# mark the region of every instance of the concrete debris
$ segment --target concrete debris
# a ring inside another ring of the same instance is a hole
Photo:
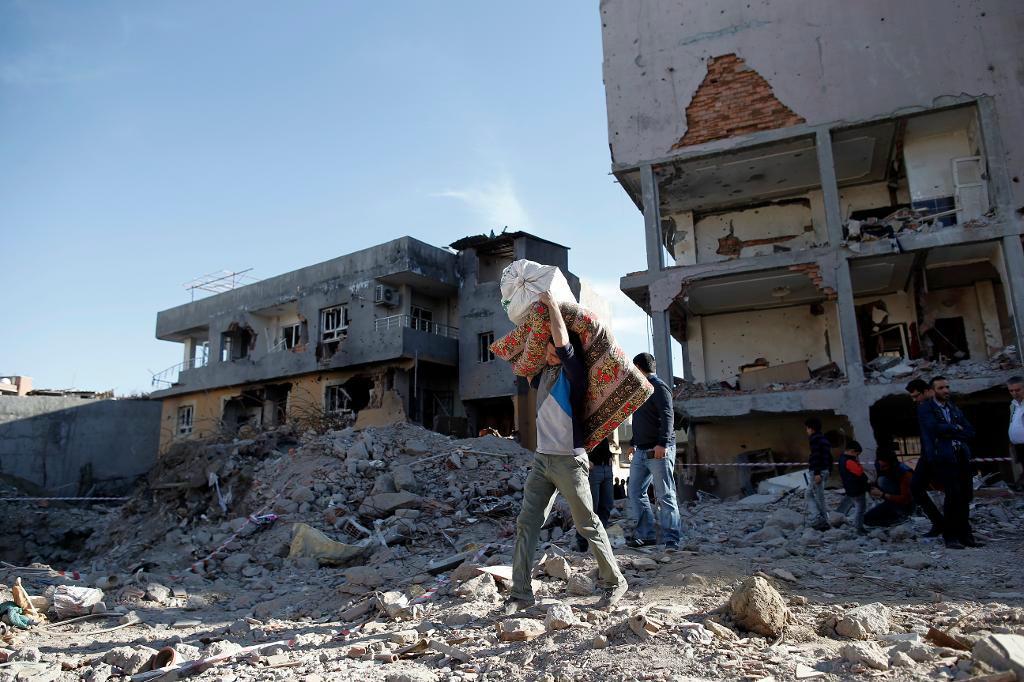
[[[569,628],[576,624],[577,620],[570,606],[566,604],[559,602],[548,607],[544,623],[547,630],[561,630]]]
[[[616,502],[608,535],[622,540],[615,554],[631,588],[615,610],[600,609],[594,557],[576,551],[571,516],[560,499],[540,544],[532,585],[537,604],[512,613],[500,599],[510,587],[515,519],[532,455],[500,437],[458,441],[405,424],[389,427],[311,433],[252,431],[245,440],[180,444],[152,472],[147,488],[118,510],[69,511],[92,535],[68,555],[66,537],[31,529],[41,514],[12,512],[20,538],[35,537],[29,557],[66,556],[58,568],[80,567],[85,576],[26,562],[24,570],[0,566],[0,584],[13,585],[20,576],[28,594],[52,599],[59,589],[101,584],[109,617],[9,633],[10,662],[37,668],[0,667],[0,682],[34,674],[69,680],[123,679],[123,669],[104,660],[112,650],[121,650],[119,664],[146,667],[145,654],[172,646],[181,665],[216,659],[220,667],[202,675],[218,682],[365,680],[448,680],[749,679],[847,679],[888,668],[890,679],[959,679],[988,674],[1012,658],[998,637],[1024,636],[1024,611],[1018,576],[1024,496],[976,497],[971,513],[978,533],[992,539],[984,547],[954,553],[919,537],[929,526],[922,517],[859,537],[848,523],[821,533],[806,527],[803,496],[777,492],[744,502],[707,498],[681,506],[685,530],[679,552],[621,546],[634,530],[623,501]],[[413,507],[359,512],[367,498],[408,493],[419,498]],[[216,471],[222,495],[232,494],[225,512],[207,483],[209,471]],[[333,542],[359,551],[324,562]],[[290,556],[296,534],[318,541],[301,543],[310,551]],[[829,489],[826,502],[835,510],[842,494]],[[104,631],[141,619],[147,626]],[[187,676],[178,669],[166,679]]]
[[[104,593],[98,589],[72,585],[59,585],[54,591],[52,597],[53,609],[58,619],[64,619],[86,615],[92,613],[92,608],[103,599]]]
[[[776,637],[781,634],[788,620],[789,611],[780,593],[762,577],[750,577],[743,581],[731,595],[728,606],[733,620],[741,627],[749,631],[771,637]]]
[[[499,639],[503,641],[526,641],[531,640],[543,634],[546,629],[544,623],[537,620],[526,618],[517,618],[501,622],[498,626],[498,631]]]
[[[973,657],[997,671],[1013,671],[1019,679],[1024,679],[1024,636],[1017,634],[992,634],[978,640],[972,649]]]
[[[879,670],[887,670],[889,666],[888,658],[881,648],[875,642],[854,642],[846,644],[842,647],[841,652],[843,658],[847,661],[855,664],[859,663],[871,668]]]
[[[890,633],[890,617],[888,608],[882,604],[877,602],[858,607],[847,611],[834,622],[835,632],[840,636],[858,640],[863,640]]]

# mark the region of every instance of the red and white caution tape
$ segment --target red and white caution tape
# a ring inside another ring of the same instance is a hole
[[[677,462],[675,466],[686,467],[791,467],[805,467],[809,464],[806,461],[802,462],[755,462],[733,463],[699,463]],[[997,458],[974,458],[970,460],[971,463],[994,462],[1008,462],[1013,461],[1013,458],[1007,457],[999,457]],[[873,464],[875,460],[862,460],[861,464]]]

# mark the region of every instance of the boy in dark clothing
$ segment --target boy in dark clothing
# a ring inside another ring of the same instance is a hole
[[[844,453],[839,457],[838,466],[840,475],[845,491],[845,496],[836,511],[844,515],[848,513],[851,507],[856,507],[855,524],[858,533],[865,533],[864,520],[866,505],[866,495],[869,483],[868,478],[858,459],[863,449],[857,441],[852,440],[847,443]]]
[[[805,426],[809,439],[810,453],[808,463],[806,499],[808,504],[808,510],[814,520],[811,526],[817,530],[826,530],[830,527],[827,521],[827,510],[824,495],[824,490],[832,465],[831,444],[821,431],[822,427],[820,419],[812,417],[805,421]]]

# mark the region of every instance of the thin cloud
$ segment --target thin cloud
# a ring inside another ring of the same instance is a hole
[[[496,181],[459,188],[448,189],[429,195],[434,197],[455,199],[463,203],[481,219],[485,225],[496,227],[508,226],[515,228],[525,228],[531,224],[529,216],[510,178],[503,176]]]
[[[11,85],[40,85],[71,84],[102,80],[127,71],[125,67],[114,67],[84,64],[82,58],[76,58],[68,48],[60,46],[49,46],[16,57],[0,64],[0,83]]]

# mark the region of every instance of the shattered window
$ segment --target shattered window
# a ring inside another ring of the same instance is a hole
[[[194,406],[188,405],[177,408],[177,431],[178,435],[187,435],[193,432],[193,420]]]
[[[342,305],[321,310],[321,340],[325,342],[337,340],[345,336],[349,321],[347,306]]]
[[[283,328],[283,344],[286,349],[292,349],[300,344],[301,334],[301,323],[295,323],[295,324],[287,326]]]
[[[324,409],[326,413],[332,413],[350,409],[351,399],[349,395],[342,385],[334,385],[332,386],[327,386],[325,390],[325,398]]]
[[[490,345],[494,342],[494,332],[487,332],[478,335],[478,363],[487,363],[492,361],[496,358],[490,349]]]

